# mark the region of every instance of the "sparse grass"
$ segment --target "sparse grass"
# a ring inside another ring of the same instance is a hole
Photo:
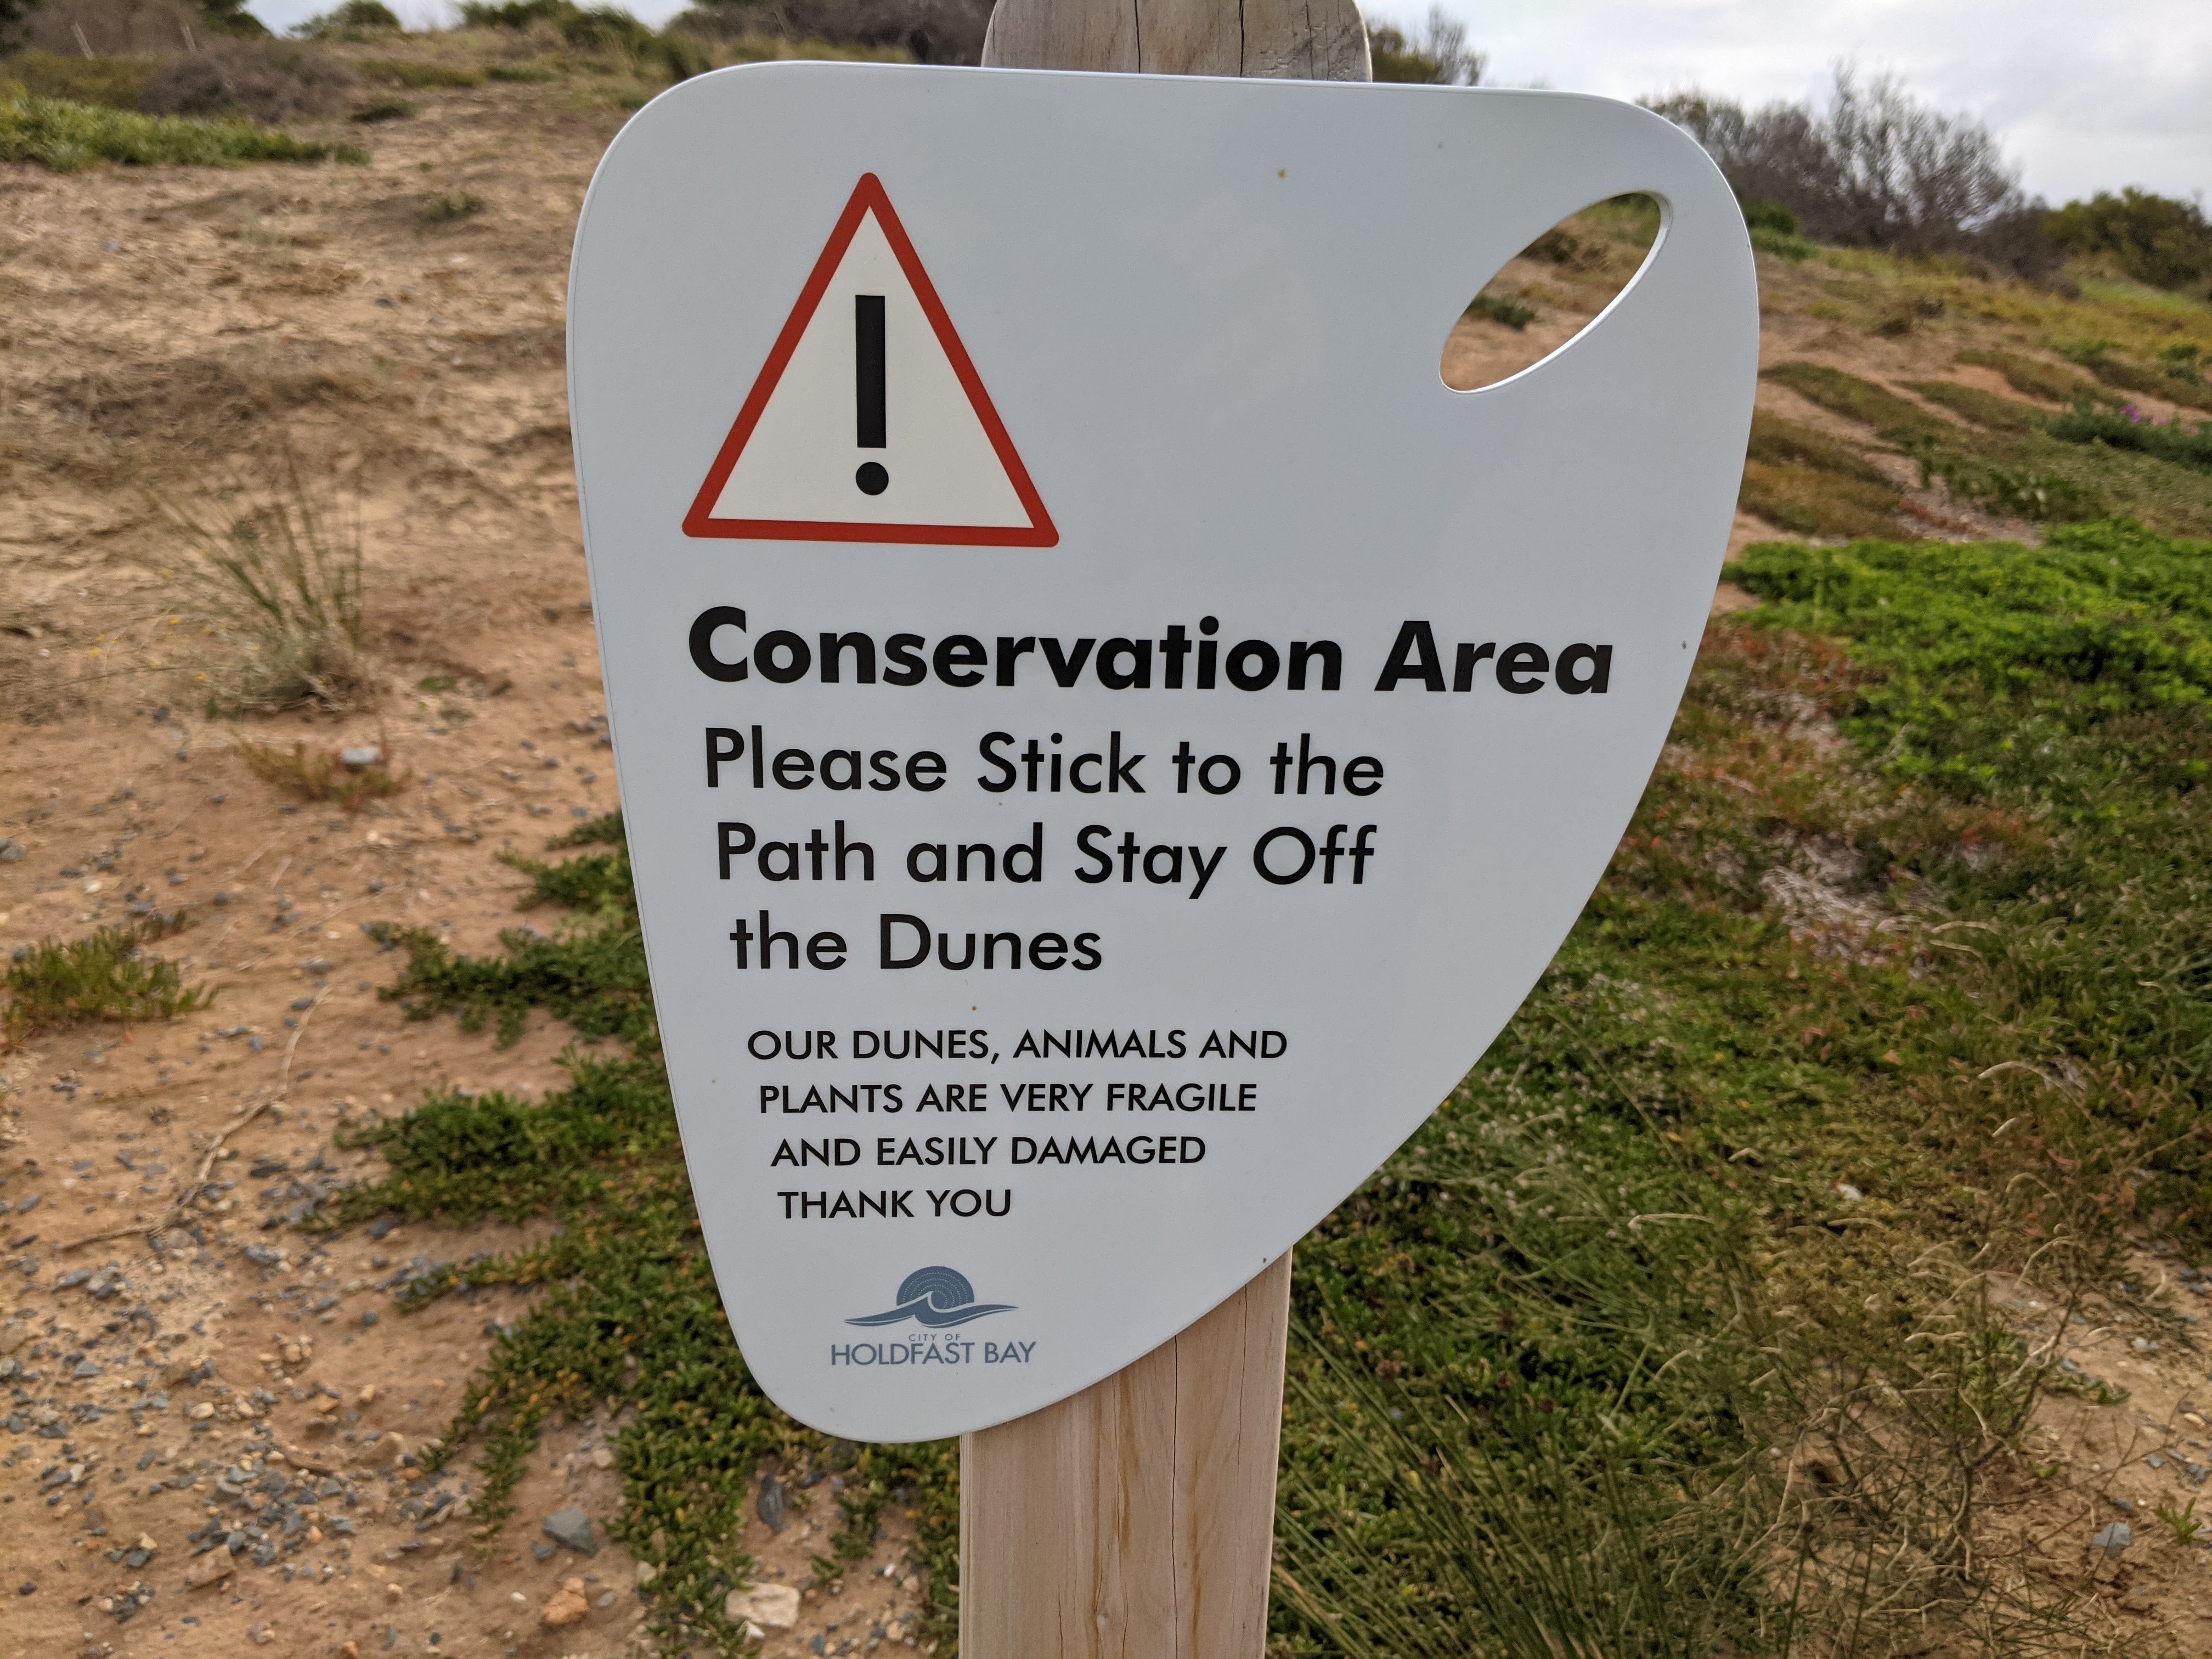
[[[0,1020],[0,1035],[11,1042],[62,1027],[106,1020],[129,1022],[167,1019],[209,1005],[214,994],[201,987],[185,988],[177,966],[146,951],[149,945],[184,930],[186,920],[179,915],[101,928],[82,939],[66,943],[49,941],[19,948],[0,981],[9,998]]]
[[[2043,412],[2031,406],[1952,380],[1908,382],[1908,389],[1926,400],[1936,404],[1989,430],[2003,433],[2021,433],[2033,429],[2044,420]]]
[[[1760,410],[1754,413],[1740,506],[1789,532],[1826,538],[1903,534],[1897,515],[1902,494],[1880,466],[1848,444],[1809,427]]]
[[[2023,395],[2059,404],[2070,404],[2086,398],[2102,399],[2103,396],[2094,383],[2065,368],[2010,351],[1971,349],[1960,352],[1955,360],[1961,364],[1990,368],[2001,374],[2014,388]]]
[[[1791,533],[1824,538],[1895,536],[1905,533],[1896,515],[1902,499],[1900,492],[1887,483],[1873,483],[1800,464],[1770,464],[1753,459],[1747,463],[1738,503],[1742,508]]]
[[[423,216],[434,223],[453,222],[475,216],[482,210],[483,205],[480,198],[466,190],[454,190],[433,196],[426,200],[422,208]]]
[[[1932,415],[1877,384],[1836,368],[1801,362],[1790,362],[1765,371],[1763,378],[1788,387],[1824,409],[1872,428],[1886,441],[1903,445],[1929,439],[1947,441],[1960,430],[1954,424]]]
[[[343,751],[309,749],[304,742],[295,741],[289,750],[240,738],[234,743],[235,750],[253,775],[313,802],[334,802],[348,811],[356,811],[369,801],[397,795],[411,783],[411,774],[393,774],[384,744],[375,745],[377,759],[361,764],[348,764],[342,757]]]
[[[161,60],[149,57],[87,57],[28,49],[0,58],[0,95],[50,99],[134,112],[138,110],[148,77]]]
[[[280,131],[240,119],[214,120],[155,116],[38,97],[0,98],[0,162],[34,162],[58,173],[72,173],[99,163],[234,167],[258,161],[368,161],[368,154],[353,146],[298,140]]]
[[[258,477],[237,477],[197,502],[159,505],[177,544],[177,563],[156,563],[157,574],[179,582],[181,614],[198,623],[203,644],[194,679],[216,712],[283,709],[312,703],[343,709],[369,700],[377,688],[362,655],[362,550],[358,517],[344,520],[319,502],[293,457],[283,454]]]
[[[448,64],[389,58],[354,59],[354,69],[366,80],[409,89],[470,88],[483,84],[487,74],[476,68]]]
[[[349,118],[358,124],[375,124],[412,117],[416,113],[416,106],[409,100],[396,97],[386,97],[374,100],[352,112]]]
[[[489,64],[484,72],[486,78],[494,82],[516,83],[546,83],[560,78],[557,71],[543,64],[526,62]]]

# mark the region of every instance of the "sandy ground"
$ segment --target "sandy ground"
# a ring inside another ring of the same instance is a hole
[[[560,1085],[571,1033],[540,1020],[509,1050],[378,1000],[395,964],[362,930],[373,920],[430,927],[465,950],[493,949],[525,883],[498,861],[616,805],[568,462],[562,351],[567,239],[590,170],[620,118],[535,88],[425,95],[422,117],[375,131],[371,167],[48,173],[0,168],[0,831],[24,856],[0,865],[0,949],[183,905],[196,925],[163,949],[217,994],[210,1008],[165,1026],[77,1028],[0,1055],[0,1649],[11,1654],[612,1654],[651,1650],[635,1563],[605,1534],[621,1500],[610,1421],[566,1424],[548,1437],[497,1540],[473,1544],[468,1457],[426,1482],[415,1452],[441,1429],[519,1293],[453,1297],[404,1316],[392,1302],[412,1276],[526,1239],[523,1229],[359,1228],[312,1237],[284,1223],[368,1164],[331,1143],[337,1126],[453,1086],[537,1096]],[[362,522],[370,635],[384,695],[358,716],[204,719],[169,618],[163,511],[281,443],[329,503]],[[750,1540],[763,1582],[809,1585],[799,1623],[768,1650],[796,1654],[900,1642],[915,1601],[898,1523],[839,1586],[811,1586],[821,1523],[804,1516]],[[301,801],[246,771],[233,737],[318,748],[380,741],[410,787],[357,814]],[[595,1518],[594,1555],[554,1545],[538,1522],[572,1504]],[[208,1200],[173,1213],[172,1195],[229,1129]],[[422,201],[459,189],[483,202],[473,218],[433,222]],[[550,1629],[540,1619],[566,1580],[581,1581],[581,1620]]]
[[[468,1457],[426,1480],[417,1458],[522,1297],[511,1291],[447,1297],[407,1316],[393,1302],[414,1275],[530,1237],[527,1229],[362,1226],[318,1237],[286,1224],[369,1164],[332,1145],[339,1125],[452,1086],[543,1095],[573,1036],[539,1017],[509,1050],[379,1000],[395,964],[362,930],[373,920],[431,927],[465,951],[492,948],[525,884],[498,860],[616,805],[574,507],[562,374],[566,244],[584,185],[620,113],[556,87],[416,94],[419,117],[373,130],[371,167],[0,174],[0,832],[23,856],[0,865],[0,949],[183,904],[197,924],[167,948],[217,1000],[167,1027],[80,1027],[0,1054],[0,1648],[26,1655],[576,1655],[649,1653],[639,1565],[605,1536],[621,1500],[611,1420],[564,1423],[546,1437],[503,1532],[474,1542]],[[230,466],[283,452],[363,527],[370,638],[383,694],[362,714],[210,721],[198,707],[176,624],[164,505],[196,500]],[[2135,1544],[2101,1569],[2099,1594],[2153,1643],[2212,1653],[2203,1553],[2173,1543],[2155,1505],[2188,1501],[2211,1464],[2204,1364],[2179,1323],[2153,1348],[2090,1326],[2060,1333],[2075,1362],[2133,1390],[2126,1406],[2053,1405],[2054,1451],[2084,1475],[2082,1503],[2133,1517]],[[758,1583],[805,1589],[798,1626],[769,1633],[772,1656],[905,1646],[915,1597],[899,1523],[836,1586],[812,1583],[826,1504],[770,1534],[749,1522]],[[410,787],[356,814],[298,801],[247,772],[235,736],[322,748],[378,741]],[[1891,380],[1945,373],[1953,344],[1851,335],[1778,309],[1766,347]],[[1500,378],[1558,346],[1603,302],[1588,293],[1519,331],[1469,321],[1451,333],[1443,368],[1457,386]],[[572,1504],[593,1517],[595,1554],[553,1544],[538,1523]],[[223,1137],[208,1196],[181,1212],[172,1199]],[[425,199],[463,190],[483,204],[471,217],[434,222]],[[1765,385],[1761,403],[1823,428],[1833,418]],[[571,1579],[574,1623],[542,1622]],[[1735,544],[1771,532],[1740,517]]]

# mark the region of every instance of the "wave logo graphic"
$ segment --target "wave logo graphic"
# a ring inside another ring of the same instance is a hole
[[[886,1311],[846,1320],[848,1325],[878,1328],[902,1322],[910,1318],[927,1328],[938,1328],[961,1325],[989,1315],[1014,1310],[1013,1304],[982,1304],[976,1302],[971,1283],[963,1274],[948,1267],[934,1266],[916,1270],[905,1279],[897,1290],[897,1305]]]

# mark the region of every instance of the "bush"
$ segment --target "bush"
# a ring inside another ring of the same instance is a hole
[[[2212,276],[2212,224],[2196,204],[2162,197],[2130,186],[2117,196],[2101,191],[2087,201],[2073,201],[2047,217],[2046,228],[2051,238],[2072,252],[2087,256],[2110,256],[2127,275],[2152,286],[2175,289],[2194,286]]]
[[[148,113],[178,115],[239,115],[265,123],[329,113],[341,106],[359,83],[359,76],[343,61],[313,46],[220,40],[197,52],[173,58],[149,77],[141,106]]]
[[[318,16],[298,27],[294,32],[303,38],[355,40],[404,33],[404,26],[398,16],[380,0],[346,0],[333,10]]]
[[[1371,23],[1367,29],[1374,81],[1468,86],[1479,84],[1486,63],[1486,55],[1465,46],[1466,26],[1432,6],[1420,39],[1413,39],[1395,26],[1382,22]]]
[[[897,49],[922,63],[979,64],[991,0],[704,0],[675,19],[675,27],[711,40],[765,37],[872,50]]]
[[[2055,263],[2046,245],[2038,247],[2036,228],[2014,171],[1987,129],[1967,117],[1945,115],[1911,98],[1894,78],[1881,76],[1863,89],[1849,70],[1838,69],[1828,109],[1818,113],[1807,104],[1773,103],[1753,112],[1736,102],[1692,91],[1657,100],[1650,106],[1695,137],[1714,159],[1741,200],[1770,215],[1778,208],[1795,217],[1793,230],[1821,242],[1892,248],[1908,252],[1952,251],[1975,253],[2025,276],[2038,274]]]
[[[0,99],[0,162],[36,162],[58,173],[73,172],[100,161],[139,165],[161,164],[231,166],[261,161],[313,161],[329,159],[366,163],[367,155],[350,145],[304,143],[280,131],[238,119],[216,121],[157,117],[45,99]]]

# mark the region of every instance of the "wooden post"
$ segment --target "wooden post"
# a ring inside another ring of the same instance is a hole
[[[1007,1425],[963,1436],[961,1452],[961,1653],[963,1659],[1259,1659],[1264,1650],[1291,1261],[1286,1254],[1215,1310],[1140,1360],[1070,1399]]]
[[[963,1436],[961,1449],[961,1659],[1261,1659],[1265,1644],[1291,1269],[1287,1253],[1220,1306],[1149,1355],[1073,1397],[1010,1424]],[[999,0],[982,49],[986,66],[1360,81],[1372,78],[1364,19],[1352,0]]]

